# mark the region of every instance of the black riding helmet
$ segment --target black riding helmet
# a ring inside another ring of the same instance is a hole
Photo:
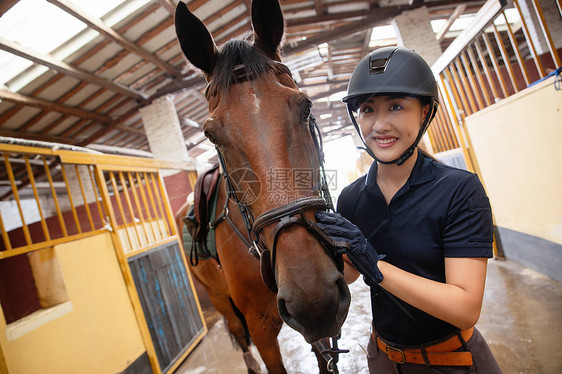
[[[411,156],[436,113],[438,105],[438,88],[432,70],[423,58],[413,51],[402,47],[384,47],[375,50],[361,60],[356,67],[349,82],[347,94],[342,100],[347,106],[349,115],[365,146],[367,153],[377,161],[386,164],[394,163],[401,165]],[[417,138],[411,146],[397,159],[389,162],[378,160],[370,148],[366,145],[353,113],[357,111],[359,104],[373,96],[392,95],[397,94],[416,97],[428,100],[430,105],[430,109],[420,128]]]

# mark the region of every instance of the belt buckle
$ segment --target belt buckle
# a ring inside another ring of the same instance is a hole
[[[393,361],[399,364],[404,364],[406,361],[406,357],[404,351],[401,349],[393,347],[387,345],[386,349],[386,353],[389,358]],[[390,357],[390,353],[392,352],[396,352],[401,354],[401,359],[399,360],[395,360]]]

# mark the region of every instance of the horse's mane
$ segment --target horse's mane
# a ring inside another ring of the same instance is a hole
[[[209,93],[214,96],[219,90],[223,91],[228,89],[230,84],[247,80],[253,80],[265,73],[277,69],[276,63],[249,42],[245,40],[231,40],[222,46],[217,56],[217,60],[215,65],[211,84],[209,88]]]

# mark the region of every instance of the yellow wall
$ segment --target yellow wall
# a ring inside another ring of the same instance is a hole
[[[71,311],[11,341],[7,339],[5,322],[0,321],[0,341],[10,374],[82,373],[95,374],[117,373],[123,370],[143,353],[145,349],[114,250],[110,235],[106,233],[55,246],[55,250],[71,305]]]
[[[542,82],[466,118],[466,123],[473,145],[485,187],[490,198],[497,226],[512,230],[560,244],[562,243],[562,93],[554,88],[554,77]]]

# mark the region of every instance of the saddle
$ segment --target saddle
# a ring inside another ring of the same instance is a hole
[[[204,258],[216,257],[216,249],[214,245],[214,232],[210,232],[209,223],[214,220],[216,212],[216,207],[220,175],[218,163],[209,169],[203,172],[198,178],[194,187],[194,203],[184,218],[188,232],[191,237],[191,242],[190,261],[193,266],[197,265],[199,257]],[[212,241],[212,249],[208,245],[208,241]],[[184,242],[188,241],[188,238],[184,238]]]

